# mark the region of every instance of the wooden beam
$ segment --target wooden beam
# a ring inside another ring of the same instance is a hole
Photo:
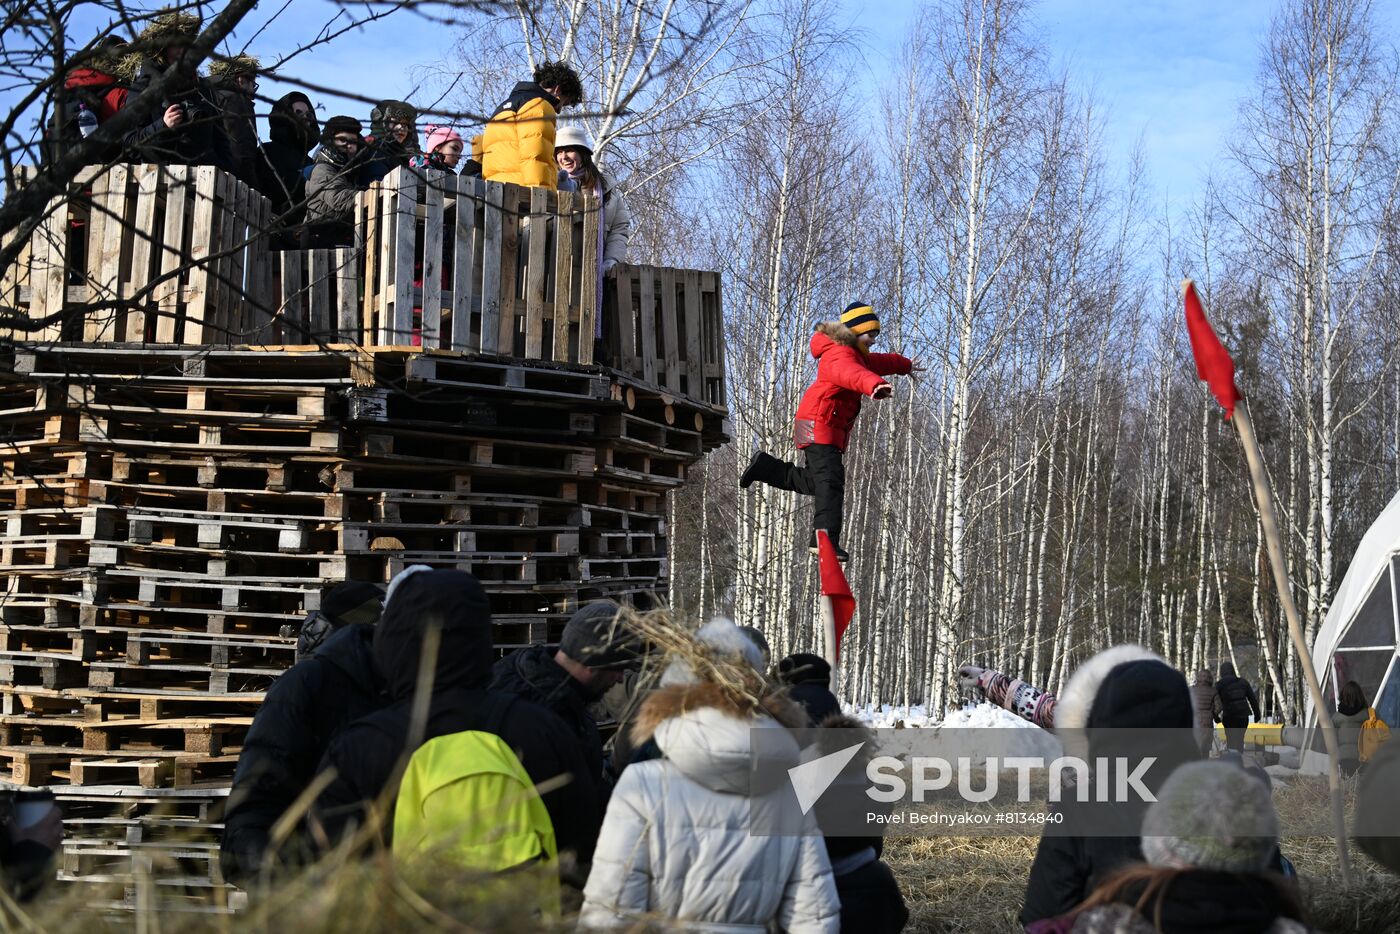
[[[575,195],[571,192],[562,191],[557,193],[555,228],[555,253],[552,358],[557,362],[569,362],[571,358],[570,351],[571,320],[575,306],[573,302],[574,276],[574,213]]]
[[[550,229],[561,225],[559,219],[550,210],[551,191],[540,187],[531,187],[529,191],[529,236],[525,289],[526,312],[525,317],[525,347],[524,356],[528,359],[542,359],[544,326],[545,290],[548,267],[547,258]]]
[[[424,247],[422,269],[420,342],[423,349],[436,349],[441,346],[443,245],[444,237],[444,185],[451,184],[451,176],[437,170],[428,169],[425,173]]]
[[[486,194],[484,224],[481,330],[480,350],[484,353],[497,353],[501,345],[500,341],[502,310],[501,278],[502,278],[504,211],[505,186],[495,182],[485,182]]]

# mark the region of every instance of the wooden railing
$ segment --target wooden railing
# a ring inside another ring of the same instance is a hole
[[[269,201],[232,176],[209,167],[117,165],[84,170],[77,180],[77,195],[54,199],[17,260],[0,277],[0,302],[44,325],[36,330],[14,330],[19,339],[174,344],[244,344],[272,314],[268,228],[272,217]],[[32,176],[33,169],[21,168],[20,184]]]
[[[334,249],[275,250],[271,233],[273,214],[269,201],[230,175],[208,167],[120,165],[86,170],[70,198],[55,199],[19,257],[0,280],[0,303],[43,326],[10,329],[16,340],[219,345],[297,345],[337,343],[424,348],[583,365],[609,364],[672,394],[724,406],[722,319],[719,277],[714,272],[621,265],[598,294],[598,203],[590,196],[500,184],[433,171],[398,170],[363,194],[357,207],[354,245]],[[595,335],[602,332],[605,357],[595,360]]]
[[[599,215],[592,197],[483,181],[430,170],[419,173],[401,168],[365,194],[360,204],[357,227],[364,234],[364,328],[376,344],[418,343],[425,347],[586,364],[593,362],[593,341],[598,301],[595,270]]]
[[[627,265],[618,267],[608,292],[605,316],[610,328],[608,339],[618,367],[675,393],[720,406],[725,406],[723,325],[719,275],[715,272]]]

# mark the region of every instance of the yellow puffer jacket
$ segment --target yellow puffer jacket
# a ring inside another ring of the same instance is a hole
[[[485,180],[552,189],[556,187],[558,170],[554,157],[555,128],[558,111],[557,100],[532,81],[518,83],[507,100],[499,106],[486,126],[483,139],[482,169]]]

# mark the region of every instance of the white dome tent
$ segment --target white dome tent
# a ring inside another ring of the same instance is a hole
[[[1338,689],[1349,680],[1358,681],[1381,719],[1392,725],[1400,724],[1400,667],[1397,663],[1397,646],[1400,642],[1400,537],[1400,493],[1385,508],[1361,540],[1312,647],[1312,658],[1322,685],[1328,716],[1334,711]],[[1316,724],[1315,712],[1309,709],[1307,725]]]

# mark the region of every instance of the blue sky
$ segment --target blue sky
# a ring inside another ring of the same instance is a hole
[[[1203,192],[1205,177],[1222,156],[1241,100],[1251,94],[1261,46],[1278,3],[1273,0],[1043,0],[1032,7],[1032,36],[1046,48],[1054,65],[1067,70],[1076,89],[1092,93],[1105,117],[1104,139],[1112,166],[1125,169],[1135,146],[1141,142],[1149,179],[1159,205],[1166,203],[1175,213],[1189,207]],[[868,39],[867,59],[877,80],[903,40],[905,26],[921,5],[911,0],[895,0],[878,6],[846,2]]]
[[[1067,68],[1079,89],[1092,91],[1106,114],[1105,140],[1110,160],[1121,168],[1140,139],[1156,198],[1176,211],[1189,207],[1199,195],[1206,173],[1220,161],[1240,100],[1251,93],[1261,45],[1278,2],[1271,0],[1043,0],[1032,7],[1033,31],[1056,64]],[[398,12],[369,27],[349,33],[284,65],[284,75],[321,86],[344,88],[374,99],[408,97],[415,88],[415,67],[443,60],[450,52],[455,30],[411,13]],[[244,47],[270,61],[310,36],[343,10],[328,0],[290,0],[286,3],[263,3],[241,30],[234,50]],[[864,90],[873,96],[920,5],[916,0],[890,0],[876,4],[839,0],[843,12],[865,54]],[[323,117],[340,112],[367,116],[368,105],[312,92]],[[1400,13],[1379,2],[1375,13],[1386,39],[1394,35]],[[265,79],[260,93],[273,98],[290,88]],[[504,17],[491,27],[518,33],[514,21]],[[254,38],[253,33],[277,13],[276,21]]]

